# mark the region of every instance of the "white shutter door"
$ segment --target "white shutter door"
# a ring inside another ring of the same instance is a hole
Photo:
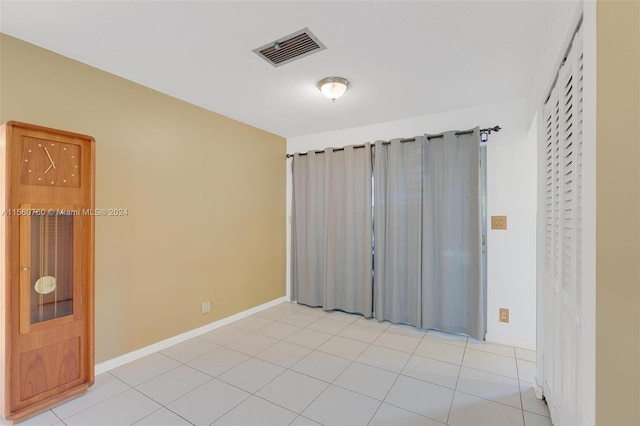
[[[539,166],[542,177],[539,200],[544,204],[539,208],[544,228],[539,236],[542,247],[542,261],[543,313],[542,364],[542,380],[539,380],[551,411],[554,424],[579,424],[580,411],[576,405],[576,394],[580,392],[578,370],[579,355],[577,349],[582,335],[581,320],[581,237],[581,233],[582,121],[582,31],[578,31],[569,54],[559,71],[558,78],[550,97],[543,108],[544,132],[539,141],[544,145],[540,151]]]
[[[558,116],[557,112],[558,96],[557,90],[553,90],[552,95],[544,107],[545,134],[543,160],[538,162],[543,164],[544,183],[543,187],[544,195],[544,229],[543,233],[544,237],[543,244],[544,249],[543,271],[544,298],[543,300],[545,325],[547,319],[553,319],[555,315],[555,308],[556,292],[553,273],[556,254],[554,243],[554,216],[555,212],[554,169],[554,153],[558,144],[557,129]],[[546,400],[551,400],[555,390],[553,385],[556,381],[554,377],[555,366],[553,357],[545,357],[543,383]],[[553,352],[556,345],[556,333],[544,333],[544,344],[545,354]],[[552,328],[550,321],[548,328]]]

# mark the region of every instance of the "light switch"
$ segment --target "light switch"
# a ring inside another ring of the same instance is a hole
[[[491,216],[491,227],[492,229],[501,230],[506,230],[507,228],[507,216]]]

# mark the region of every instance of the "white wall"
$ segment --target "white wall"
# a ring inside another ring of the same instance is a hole
[[[553,2],[553,19],[548,22],[546,28],[538,35],[543,39],[542,48],[537,54],[536,71],[532,80],[528,100],[528,111],[532,117],[537,111],[539,106],[544,103],[549,93],[558,70],[563,60],[580,18],[583,5],[583,0],[565,0]],[[586,2],[595,3],[595,0],[590,0]]]
[[[527,99],[522,99],[443,113],[423,116],[355,128],[287,139],[287,152],[292,153],[324,148],[330,146],[337,147],[371,141],[413,136],[425,133],[437,133],[450,130],[465,130],[476,126],[485,127],[500,125],[504,129],[490,136],[488,147],[488,215],[508,215],[508,231],[488,231],[488,299],[487,340],[535,349],[536,334],[536,128],[534,123],[529,132],[531,118],[528,113]],[[287,266],[287,288],[290,287],[289,237],[291,208],[291,173],[289,159],[287,181],[287,227],[288,233]],[[498,322],[498,311],[501,307],[510,309],[510,323],[506,324]]]

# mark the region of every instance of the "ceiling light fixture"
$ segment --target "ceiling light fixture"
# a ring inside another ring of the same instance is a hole
[[[317,86],[322,93],[328,98],[335,102],[336,99],[343,96],[350,84],[348,80],[342,77],[328,77],[318,81]]]

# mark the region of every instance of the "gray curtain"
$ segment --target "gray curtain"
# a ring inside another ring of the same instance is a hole
[[[458,135],[452,131],[438,138],[418,137],[412,143],[393,139],[390,143],[376,142],[374,168],[375,192],[374,234],[375,260],[374,301],[376,318],[431,329],[467,334],[479,340],[483,340],[485,327],[484,294],[480,273],[481,243],[480,188],[479,169],[479,129],[475,128],[472,134]]]
[[[371,147],[368,143],[364,148],[346,147],[338,152],[328,147],[323,153],[310,152],[305,155],[295,154],[293,160],[292,246],[291,261],[292,296],[295,301],[312,306],[321,306],[325,309],[337,309],[372,316],[372,185],[371,172],[372,168]]]
[[[388,142],[378,141],[375,145],[374,177],[375,181],[375,253],[374,257],[375,267],[374,295],[375,299],[375,317],[379,320],[388,320],[395,323],[403,323],[420,326],[422,296],[421,282],[422,264],[421,250],[422,244],[422,216],[423,208],[422,195],[423,173],[423,137],[417,137],[415,142],[401,142],[399,138]]]
[[[480,137],[478,127],[470,134],[456,135],[454,131],[444,133],[444,137],[425,140],[423,147],[423,165],[422,270],[422,328],[436,329],[456,333],[463,333],[480,340],[484,340],[485,326],[484,290],[481,279],[481,220],[479,152]]]

